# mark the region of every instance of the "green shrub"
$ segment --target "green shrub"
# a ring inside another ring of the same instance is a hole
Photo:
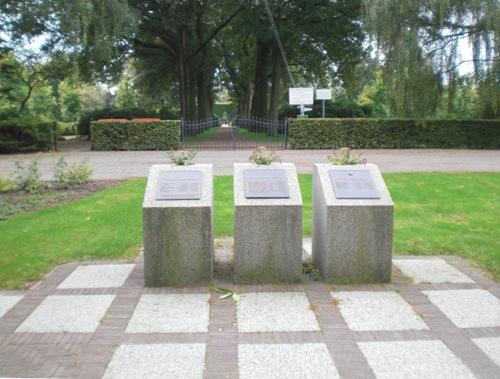
[[[22,162],[18,161],[15,162],[15,168],[16,166],[14,181],[18,188],[30,193],[36,193],[42,191],[46,187],[44,183],[41,182],[39,174],[38,165],[38,159],[33,159],[26,167]]]
[[[55,182],[61,185],[64,184],[65,174],[67,167],[67,163],[64,158],[64,157],[61,156],[57,162],[54,168],[53,174],[54,176]]]
[[[178,149],[180,142],[180,120],[163,120],[159,121],[136,122],[132,121],[122,122],[91,122],[91,142],[93,150],[165,150]]]
[[[15,183],[10,180],[6,178],[1,178],[0,176],[0,192],[6,192],[15,190],[17,187]]]
[[[84,184],[88,182],[92,174],[92,169],[88,166],[86,162],[76,163],[72,163],[68,165],[63,156],[61,156],[56,164],[54,168],[54,178],[56,183],[60,186],[65,187],[63,186],[73,185]]]
[[[366,118],[342,119],[328,119],[289,119],[289,131],[288,140],[290,148],[299,149],[325,149],[345,147],[356,148],[454,148],[460,147],[477,148],[500,148],[500,120],[454,120],[432,119],[370,119]]]
[[[26,120],[14,120],[0,121],[0,153],[13,153],[20,152],[41,151],[56,150],[56,131],[55,131],[52,123],[48,122],[42,122]]]
[[[65,183],[70,185],[83,184],[87,183],[89,181],[92,174],[92,169],[84,162],[79,163],[72,163],[68,165],[64,178]]]

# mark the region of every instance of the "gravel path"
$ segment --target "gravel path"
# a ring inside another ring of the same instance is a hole
[[[378,164],[383,172],[500,172],[500,150],[434,149],[409,149],[405,150],[358,150],[370,163]],[[70,162],[77,162],[87,159],[94,172],[93,179],[122,179],[132,177],[146,177],[150,166],[168,162],[165,152],[157,151],[141,151],[99,152],[80,149],[53,153],[40,153],[40,168],[43,179],[51,179],[53,166],[61,154]],[[215,175],[232,175],[232,164],[236,162],[246,162],[253,149],[237,150],[200,150],[194,160],[197,163],[214,163]],[[332,153],[327,150],[275,150],[283,162],[293,162],[300,173],[310,173],[314,163],[326,162],[326,156]],[[14,170],[14,161],[18,160],[25,161],[35,158],[38,154],[17,154],[13,155],[0,155],[0,176],[6,176]]]

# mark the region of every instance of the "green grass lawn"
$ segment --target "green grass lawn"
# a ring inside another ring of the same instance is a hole
[[[100,192],[87,198],[15,216],[0,222],[0,288],[20,288],[23,283],[39,279],[57,264],[73,260],[128,258],[135,256],[142,241],[142,213],[141,209],[145,180],[137,179]],[[438,254],[451,254],[464,257],[489,272],[496,280],[500,279],[500,174],[481,173],[459,174],[424,173],[384,174],[395,203],[394,251],[398,253],[431,255]],[[215,230],[218,237],[232,235],[233,221],[233,204],[232,177],[215,177]],[[304,234],[311,235],[311,175],[300,175],[300,181],[304,205]]]

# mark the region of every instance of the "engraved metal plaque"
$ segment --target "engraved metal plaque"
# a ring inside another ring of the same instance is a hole
[[[370,170],[355,170],[351,171],[345,170],[330,170],[329,172],[335,193],[337,199],[379,199],[380,196],[376,187]]]
[[[160,171],[158,181],[156,192],[156,200],[196,200],[201,198],[201,189],[202,171]]]
[[[286,173],[285,170],[279,169],[265,170],[249,169],[244,171],[245,193],[245,198],[288,198],[290,197]]]

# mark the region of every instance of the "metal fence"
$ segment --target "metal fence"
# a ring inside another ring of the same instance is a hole
[[[181,139],[183,148],[196,148],[207,149],[212,148],[231,149],[254,148],[261,146],[272,148],[286,148],[288,129],[287,120],[268,120],[259,118],[235,116],[227,119],[214,119],[190,121],[185,120],[181,120]]]

